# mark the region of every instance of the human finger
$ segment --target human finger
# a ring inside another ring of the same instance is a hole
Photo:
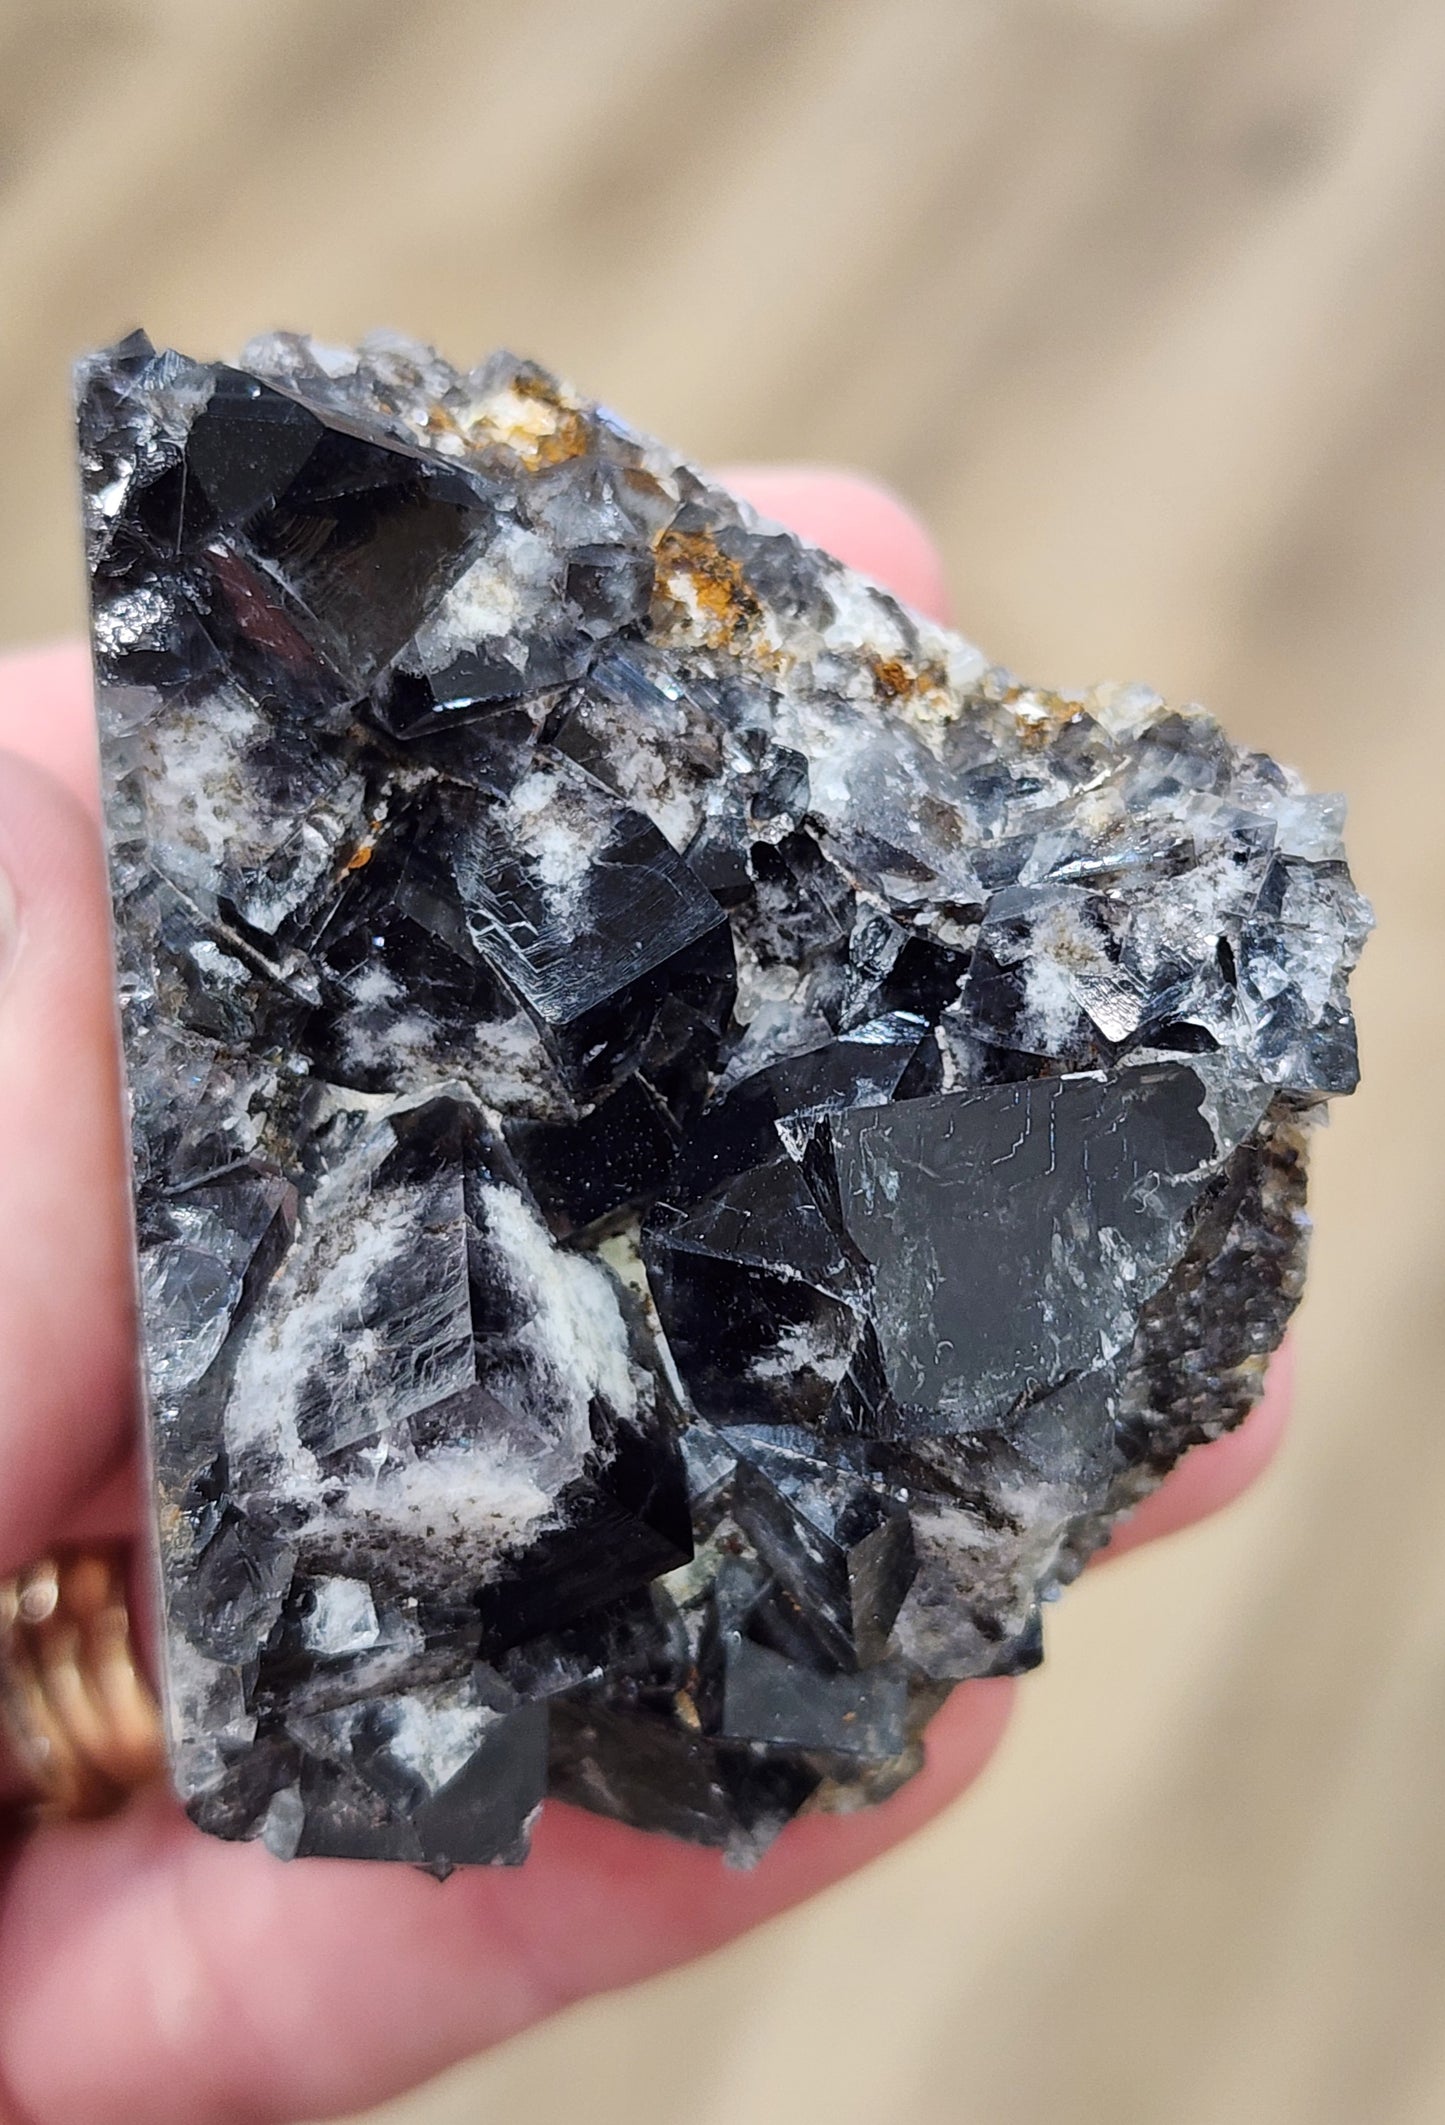
[[[99,815],[99,798],[93,694],[89,659],[84,646],[76,641],[16,651],[0,659],[0,747],[48,771],[93,815]]]
[[[8,913],[0,917],[8,936],[0,989],[0,1575],[21,1567],[57,1534],[64,1519],[120,1460],[132,1435],[134,1346],[131,1263],[123,1178],[123,1142],[102,863],[93,821],[54,777],[12,754],[0,754],[0,856]]]

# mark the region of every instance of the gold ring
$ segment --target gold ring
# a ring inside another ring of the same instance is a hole
[[[108,1816],[161,1771],[164,1758],[159,1709],[134,1657],[127,1602],[124,1551],[115,1544],[58,1549],[11,1580],[0,1582],[0,1724],[30,1788],[22,1807],[31,1817],[81,1819]]]

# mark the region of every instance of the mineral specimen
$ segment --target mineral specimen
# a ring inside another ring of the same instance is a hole
[[[1357,1076],[1345,981],[1369,922],[1340,853],[1341,805],[1142,688],[1034,691],[532,365],[500,354],[466,375],[392,337],[347,352],[275,334],[228,367],[157,352],[139,335],[81,365],[80,414],[177,1786],[199,1825],[282,1853],[388,1856],[431,1867],[520,1858],[544,1793],[751,1858],[793,1814],[884,1796],[919,1765],[923,1724],[956,1681],[1035,1664],[1044,1604],[1186,1449],[1242,1419],[1301,1287],[1306,1124]]]

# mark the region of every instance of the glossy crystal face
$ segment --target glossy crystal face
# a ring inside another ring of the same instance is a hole
[[[380,338],[351,353],[276,334],[227,367],[156,352],[139,336],[81,364],[80,421],[177,1783],[198,1823],[283,1853],[391,1857],[433,1867],[518,1858],[546,1793],[752,1858],[795,1812],[883,1796],[918,1766],[923,1723],[956,1681],[1037,1661],[1040,1608],[1182,1452],[1245,1414],[1301,1285],[1305,1123],[1356,1075],[1346,981],[1369,920],[1342,860],[1339,804],[1138,687],[1063,697],[1028,688],[538,369],[502,354],[463,375],[426,350]]]

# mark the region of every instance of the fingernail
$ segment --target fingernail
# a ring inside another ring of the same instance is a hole
[[[0,867],[0,982],[3,982],[14,955],[19,929],[18,906],[16,896],[4,869]]]

